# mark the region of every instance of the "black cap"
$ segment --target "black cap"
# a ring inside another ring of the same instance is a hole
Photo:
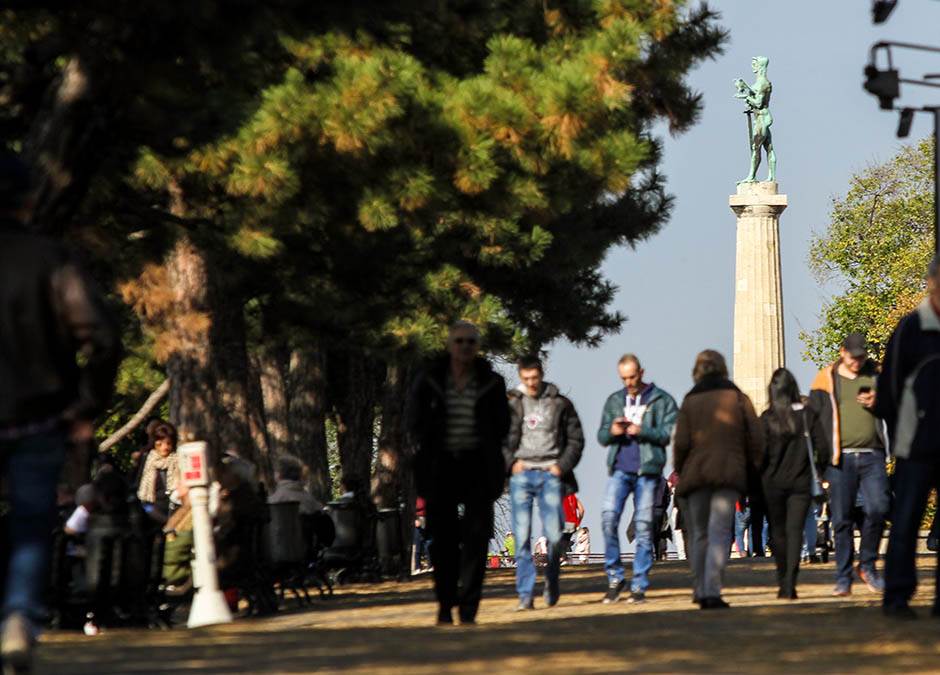
[[[866,336],[861,333],[849,333],[842,342],[842,348],[846,350],[851,356],[857,358],[868,354]]]

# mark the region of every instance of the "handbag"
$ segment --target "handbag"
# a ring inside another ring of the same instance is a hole
[[[825,491],[820,480],[816,467],[812,442],[809,430],[809,426],[805,408],[802,411],[802,417],[804,429],[803,432],[806,443],[811,474],[811,484],[810,491],[813,499],[818,500],[822,499],[825,495]]]

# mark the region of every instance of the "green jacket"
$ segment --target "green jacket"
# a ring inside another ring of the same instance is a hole
[[[675,400],[666,392],[653,385],[648,405],[642,420],[641,431],[637,438],[640,449],[640,475],[660,475],[666,462],[666,447],[671,441],[671,436],[677,420],[678,410]],[[606,401],[597,435],[598,442],[603,446],[608,447],[607,461],[608,473],[613,474],[616,456],[625,437],[612,435],[610,431],[611,424],[615,418],[622,417],[627,390],[623,388],[610,395]]]

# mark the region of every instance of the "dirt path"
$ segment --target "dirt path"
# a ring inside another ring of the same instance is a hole
[[[516,614],[512,570],[496,571],[487,576],[484,600],[476,627],[433,627],[435,611],[428,577],[399,583],[340,587],[334,598],[318,601],[314,609],[191,631],[113,630],[91,639],[75,633],[56,632],[44,636],[37,672],[48,675],[122,673],[331,673],[501,673],[515,671],[533,673],[645,671],[650,672],[940,672],[940,620],[926,618],[932,597],[932,568],[921,560],[922,590],[916,600],[922,619],[912,623],[888,622],[880,613],[879,598],[857,583],[852,598],[831,598],[832,564],[811,566],[802,570],[799,602],[777,601],[770,562],[732,561],[728,571],[725,597],[733,606],[731,610],[704,612],[692,605],[685,562],[659,563],[653,571],[653,586],[644,605],[600,605],[604,582],[601,568],[563,568],[561,603],[554,608]]]

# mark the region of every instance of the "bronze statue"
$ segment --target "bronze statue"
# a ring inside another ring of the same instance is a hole
[[[767,181],[775,182],[776,158],[772,141],[771,127],[773,120],[769,108],[772,86],[766,75],[769,59],[762,56],[756,56],[751,61],[752,69],[756,76],[754,84],[749,86],[740,78],[733,80],[736,90],[735,97],[744,100],[747,106],[749,140],[751,149],[750,170],[748,176],[738,183],[757,182],[756,173],[760,164],[762,147],[766,151],[769,169]]]

